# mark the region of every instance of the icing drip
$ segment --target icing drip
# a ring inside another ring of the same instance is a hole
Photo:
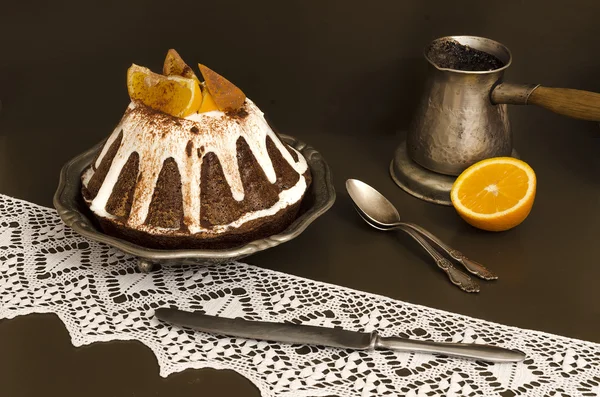
[[[308,187],[303,176],[309,166],[300,154],[297,162],[269,126],[260,110],[247,98],[245,108],[248,114],[245,118],[232,117],[218,111],[192,115],[185,119],[177,119],[164,114],[155,112],[142,105],[131,103],[122,119],[105,144],[95,164],[97,169],[107,151],[122,130],[124,135],[121,144],[97,196],[91,201],[90,209],[101,217],[115,218],[106,211],[106,205],[123,167],[132,153],[137,152],[139,156],[138,186],[135,191],[130,216],[126,223],[129,227],[152,233],[162,233],[166,230],[145,224],[157,179],[165,159],[174,158],[181,176],[184,216],[184,222],[192,234],[201,232],[218,234],[252,220],[276,214],[280,210],[299,201]],[[276,173],[267,151],[266,141],[269,136],[283,157],[300,176],[295,186],[280,192],[278,202],[271,207],[263,210],[246,213],[229,225],[220,225],[207,229],[200,226],[200,183],[202,160],[207,153],[214,153],[218,158],[234,199],[241,202],[244,198],[244,190],[238,166],[236,144],[241,136],[245,141],[271,184],[276,182]],[[94,172],[90,169],[81,178],[86,187]]]

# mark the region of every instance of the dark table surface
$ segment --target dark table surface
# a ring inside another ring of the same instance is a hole
[[[176,48],[188,62],[203,62],[236,83],[263,109],[279,130],[309,142],[323,154],[333,170],[338,197],[335,206],[296,240],[247,259],[251,264],[496,322],[600,342],[600,264],[597,240],[600,233],[600,131],[597,124],[564,118],[537,108],[511,107],[515,147],[538,175],[538,194],[531,216],[518,228],[499,234],[480,232],[463,223],[451,208],[421,202],[396,187],[387,173],[394,146],[400,141],[422,87],[425,67],[421,49],[436,36],[471,34],[494,38],[510,47],[515,60],[506,74],[506,80],[600,91],[599,1],[572,0],[564,7],[543,0],[494,2],[474,1],[315,1],[162,2],[154,1],[105,2],[103,7],[72,0],[51,2],[3,4],[0,16],[0,101],[0,192],[50,207],[60,166],[110,133],[128,103],[124,72],[132,62],[159,70],[167,48]],[[161,379],[152,353],[138,342],[110,342],[74,349],[63,325],[55,315],[31,315],[11,320],[0,320],[0,395],[13,397],[47,395],[78,396],[139,396],[258,395],[257,390],[245,379],[230,371],[190,370]],[[499,273],[500,281],[485,285],[480,295],[464,294],[450,284],[413,242],[403,235],[382,235],[364,225],[354,213],[343,185],[349,176],[372,183],[398,206],[403,217],[420,224]]]

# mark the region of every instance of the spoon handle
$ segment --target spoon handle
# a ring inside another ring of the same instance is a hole
[[[457,268],[447,259],[441,256],[421,234],[409,228],[400,229],[404,231],[408,234],[426,250],[435,261],[436,265],[447,274],[451,282],[466,292],[479,292],[480,288],[478,284],[468,275]]]
[[[402,222],[402,226],[409,228],[416,232],[420,233],[452,258],[461,264],[471,273],[485,280],[493,280],[499,277],[481,264],[468,258],[461,252],[449,246],[437,237],[425,229],[418,225],[407,222]]]

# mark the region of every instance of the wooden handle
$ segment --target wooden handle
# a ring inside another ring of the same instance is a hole
[[[540,86],[531,93],[527,101],[528,104],[533,104],[542,107],[559,114],[578,119],[593,121],[600,121],[600,94],[592,92],[580,90],[563,88],[553,88]]]

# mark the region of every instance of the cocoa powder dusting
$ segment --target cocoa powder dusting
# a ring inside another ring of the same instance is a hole
[[[236,110],[230,110],[226,112],[226,115],[232,118],[241,119],[243,119],[247,117],[248,115],[248,113],[244,107],[241,108]]]
[[[138,103],[135,109],[135,113],[133,115],[140,123],[144,130],[157,135],[164,137],[168,135],[172,128],[173,124],[177,126],[183,126],[180,118],[173,116],[151,108],[143,104]]]
[[[192,68],[187,65],[185,65],[182,72],[182,76],[186,77],[189,76],[193,75],[194,73],[192,69]]]

